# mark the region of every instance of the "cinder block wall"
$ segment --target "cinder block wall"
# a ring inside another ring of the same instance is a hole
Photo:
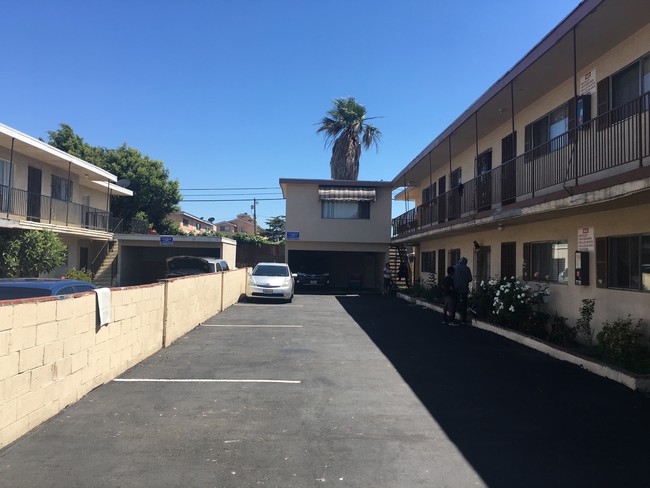
[[[98,327],[96,297],[93,292],[57,298],[45,298],[0,302],[0,447],[7,445],[82,397],[94,388],[111,380],[201,323],[238,300],[245,289],[246,269],[191,277],[148,285],[111,289],[112,322],[102,327]]]

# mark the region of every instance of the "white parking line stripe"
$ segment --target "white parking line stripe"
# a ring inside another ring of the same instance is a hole
[[[158,382],[181,383],[268,383],[291,384],[301,384],[301,380],[275,380],[253,379],[153,379],[131,378],[117,378],[112,381],[119,382]]]
[[[302,328],[302,325],[281,325],[259,324],[203,324],[202,327],[231,327],[235,328],[240,327],[263,328]]]

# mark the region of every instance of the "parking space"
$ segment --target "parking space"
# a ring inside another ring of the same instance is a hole
[[[131,486],[236,487],[266,486],[303,488],[327,485],[344,487],[517,486],[632,486],[645,479],[643,458],[650,429],[648,400],[618,385],[478,329],[445,327],[433,311],[379,295],[297,295],[292,304],[243,302],[233,306],[207,321],[166,349],[133,368],[117,380],[95,390],[0,453],[0,485],[11,487]]]

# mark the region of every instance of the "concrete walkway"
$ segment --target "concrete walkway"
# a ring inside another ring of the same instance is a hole
[[[650,399],[623,386],[476,328],[442,326],[439,314],[391,297],[302,295],[291,304],[240,303],[226,310],[118,379],[94,391],[0,453],[0,486],[5,487],[313,487],[318,486],[365,487],[575,487],[650,486],[648,462],[650,431]]]

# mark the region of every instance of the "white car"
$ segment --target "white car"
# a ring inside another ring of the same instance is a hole
[[[246,291],[247,298],[273,299],[291,301],[294,294],[294,284],[296,275],[291,273],[288,265],[283,263],[277,263],[263,262],[257,264],[248,276]]]

